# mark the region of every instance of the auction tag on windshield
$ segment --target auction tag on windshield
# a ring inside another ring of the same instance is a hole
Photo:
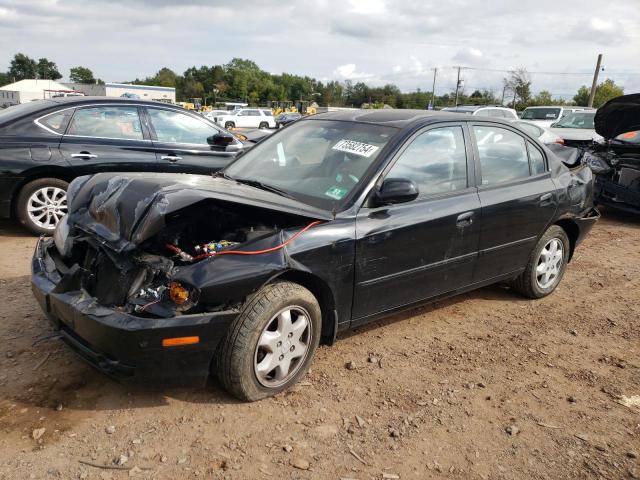
[[[325,191],[324,195],[336,200],[340,200],[345,196],[348,191],[346,188],[344,188],[337,186],[331,186],[330,188]]]
[[[340,151],[364,157],[369,157],[375,153],[380,147],[368,144],[352,140],[342,139],[335,145],[331,148],[334,150]]]

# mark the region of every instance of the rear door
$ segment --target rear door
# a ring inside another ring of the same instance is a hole
[[[145,107],[147,119],[152,138],[152,142],[158,161],[158,167],[161,171],[172,172],[207,174],[217,171],[228,164],[241,148],[240,142],[236,141],[228,147],[218,147],[209,145],[207,139],[223,131],[209,121],[194,114],[183,113],[175,110],[161,107]]]
[[[62,155],[73,167],[77,175],[89,174],[104,171],[156,171],[156,159],[150,139],[141,122],[140,109],[137,105],[105,105],[81,107],[76,109],[60,142],[59,148]]]
[[[558,205],[558,198],[543,152],[523,135],[516,130],[501,124],[478,123],[471,125],[477,161],[476,177],[480,179],[478,187],[482,213],[479,254],[474,281],[479,282],[502,276],[523,268],[538,239],[554,216]]]
[[[454,123],[429,127],[412,136],[384,175],[385,178],[406,178],[415,182],[420,192],[417,199],[407,203],[360,209],[356,222],[356,274],[353,316],[355,324],[365,321],[368,316],[418,302],[471,284],[478,248],[480,225],[480,203],[475,185],[471,142],[466,129],[462,124]]]

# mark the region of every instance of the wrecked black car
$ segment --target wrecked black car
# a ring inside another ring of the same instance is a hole
[[[584,151],[583,161],[591,167],[596,176],[594,192],[596,202],[605,205],[634,213],[640,213],[640,94],[633,94],[614,98],[598,109],[595,118],[595,128],[597,133],[604,137],[604,142],[595,143]]]
[[[319,342],[331,344],[339,333],[403,309],[499,282],[510,282],[514,289],[531,298],[542,298],[556,289],[574,252],[599,216],[592,204],[593,180],[591,170],[582,164],[570,170],[544,145],[506,121],[423,111],[332,112],[303,119],[268,137],[213,177],[178,174],[103,173],[75,180],[68,190],[69,212],[51,237],[39,240],[32,263],[33,293],[64,341],[98,369],[117,378],[166,384],[204,382],[213,373],[230,393],[244,400],[255,400],[281,392],[305,375]]]

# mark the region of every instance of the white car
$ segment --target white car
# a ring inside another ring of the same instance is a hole
[[[541,143],[546,144],[554,144],[552,143],[564,144],[564,139],[549,129],[532,122],[528,121],[519,120],[514,122],[516,125],[530,135],[536,137]]]
[[[231,112],[228,112],[224,115],[219,115],[214,118],[214,122],[226,129],[233,128],[276,128],[276,123],[270,109],[252,108],[242,108]]]
[[[203,114],[204,117],[212,121],[214,121],[215,117],[228,114],[228,113],[232,113],[226,110],[213,110]]]
[[[471,106],[461,105],[456,107],[446,107],[442,109],[442,111],[469,114],[475,116],[490,117],[511,120],[518,120],[517,112],[514,109],[497,106],[481,106],[475,105]]]
[[[565,146],[584,147],[591,145],[594,142],[600,143],[604,141],[604,138],[596,132],[594,122],[596,110],[585,110],[571,113],[563,117],[555,123],[551,125],[551,131],[563,138]]]
[[[527,107],[523,112],[520,118],[537,124],[544,127],[549,127],[563,117],[571,113],[586,110],[586,107],[560,106],[537,106],[533,107]]]

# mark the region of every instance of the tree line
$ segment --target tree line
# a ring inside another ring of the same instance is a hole
[[[189,101],[196,98],[207,104],[223,101],[242,101],[254,105],[265,105],[269,102],[279,102],[314,101],[320,105],[379,108],[387,105],[394,108],[427,108],[430,103],[437,108],[452,106],[455,101],[455,90],[432,98],[432,92],[418,89],[412,92],[403,92],[394,84],[375,87],[370,86],[363,82],[333,81],[323,82],[311,77],[286,73],[272,74],[262,70],[254,61],[234,57],[228,64],[210,66],[190,67],[181,75],[166,67],[160,69],[155,75],[125,83],[171,87],[176,88],[176,101]],[[458,95],[458,104],[508,105],[519,110],[534,105],[561,105],[569,102],[552,98],[552,94],[544,90],[533,96],[531,89],[532,83],[529,73],[524,67],[509,72],[503,80],[503,90],[497,93],[491,89],[475,90],[469,93],[460,88]],[[0,86],[19,80],[37,78],[59,80],[62,76],[55,62],[43,57],[36,61],[21,52],[14,56],[6,73],[0,72]],[[611,80],[607,79],[597,86],[594,104],[596,108],[610,99],[623,94],[623,88]],[[102,83],[89,68],[82,66],[70,68],[69,79],[75,83]],[[583,84],[572,99],[576,105],[587,106],[590,88]]]

